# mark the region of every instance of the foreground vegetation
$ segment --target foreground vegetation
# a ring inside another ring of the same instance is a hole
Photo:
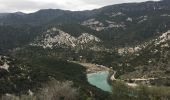
[[[38,92],[33,93],[31,92],[28,94],[17,96],[8,94],[1,96],[0,100],[100,100],[93,97],[94,96],[92,92],[91,93],[89,97],[85,97],[81,92],[80,88],[75,87],[73,82],[71,81],[66,81],[60,82],[56,80],[52,80],[43,85],[43,89],[42,87]],[[113,83],[112,97],[110,98],[103,98],[103,100],[169,100],[170,98],[170,87],[158,87],[154,86],[150,87],[142,85],[140,86],[134,87],[130,87],[122,82],[120,81],[118,81]]]
[[[38,56],[35,58],[23,59],[12,61],[10,66],[8,70],[0,69],[1,74],[0,81],[0,96],[7,94],[12,94],[18,96],[22,99],[22,95],[26,96],[27,97],[30,89],[34,94],[38,91],[44,91],[46,90],[40,90],[45,88],[44,87],[51,87],[51,89],[54,89],[56,83],[52,85],[49,85],[48,81],[54,80],[54,79],[61,83],[66,81],[70,81],[74,83],[73,86],[74,88],[78,89],[79,97],[81,97],[81,100],[85,100],[89,98],[93,99],[102,100],[106,98],[109,98],[109,93],[108,93],[97,88],[91,85],[87,82],[86,75],[86,68],[80,65],[61,60],[58,60],[54,57],[38,57]],[[64,90],[57,90],[61,92]],[[59,93],[55,93],[56,96]],[[68,96],[68,91],[66,93]],[[44,86],[44,84],[48,85]]]
[[[49,82],[43,87],[45,88],[42,88],[40,92],[33,94],[35,93],[30,92],[30,94],[28,95],[15,96],[13,95],[5,95],[0,98],[3,100],[78,100],[79,97],[80,99],[79,94],[79,90],[80,89],[73,87],[73,82],[69,81],[61,82],[54,80]]]
[[[162,87],[150,86],[150,87],[148,86],[140,85],[136,87],[130,87],[124,83],[119,81],[120,82],[114,82],[113,85],[113,91],[112,95],[114,99],[115,98],[114,100],[170,100],[170,87]]]

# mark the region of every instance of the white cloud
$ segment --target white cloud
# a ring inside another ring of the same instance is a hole
[[[135,2],[139,2],[148,1],[146,0],[0,0],[0,12],[14,12],[18,11],[27,12],[31,12],[36,11],[40,9],[46,9],[51,8],[56,9],[73,10],[73,11],[78,10],[89,10],[101,7],[108,5],[116,4],[120,3]],[[158,0],[153,0],[156,1],[160,1]]]

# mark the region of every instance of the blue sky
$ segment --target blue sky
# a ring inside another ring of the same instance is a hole
[[[102,7],[108,5],[118,4],[121,3],[136,2],[140,2],[149,1],[147,0],[0,0],[0,12],[15,12],[19,11],[27,13],[34,12],[41,9],[50,9],[48,8],[57,9],[69,10],[76,11],[85,10],[89,10]],[[158,0],[149,0],[152,1],[160,1]]]

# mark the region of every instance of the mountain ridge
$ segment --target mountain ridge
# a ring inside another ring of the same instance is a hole
[[[79,87],[82,100],[91,98],[95,100],[105,100],[107,96],[109,98],[109,94],[88,84],[86,76],[86,68],[78,64],[72,62],[90,63],[103,66],[107,66],[115,73],[114,78],[129,81],[134,81],[131,79],[156,79],[146,83],[150,85],[163,86],[170,86],[169,76],[170,74],[170,23],[170,0],[164,0],[162,1],[151,1],[139,3],[127,3],[108,6],[99,9],[84,11],[72,11],[56,9],[51,9],[41,10],[34,13],[26,14],[19,12],[8,14],[9,13],[0,14],[0,84],[0,95],[3,94],[10,93],[18,95],[26,93],[29,91],[35,92],[37,89],[41,89],[41,85],[52,79],[55,79],[61,81],[69,80],[74,82],[75,87]],[[1,56],[2,55],[8,55],[6,56]]]

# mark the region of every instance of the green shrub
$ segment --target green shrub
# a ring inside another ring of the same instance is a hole
[[[80,91],[76,88],[72,87],[73,83],[74,82],[68,81],[64,82],[60,82],[55,80],[48,82],[48,84],[46,84],[46,86],[39,92],[33,96],[29,95],[24,95],[18,96],[10,95],[8,94],[1,97],[1,100],[78,100],[79,92],[77,91]]]
[[[124,83],[120,81],[116,82],[114,82],[113,85],[113,93],[112,95],[114,99],[115,97],[115,100],[170,100],[170,87],[164,87],[148,86],[140,85],[136,87],[130,87]]]

